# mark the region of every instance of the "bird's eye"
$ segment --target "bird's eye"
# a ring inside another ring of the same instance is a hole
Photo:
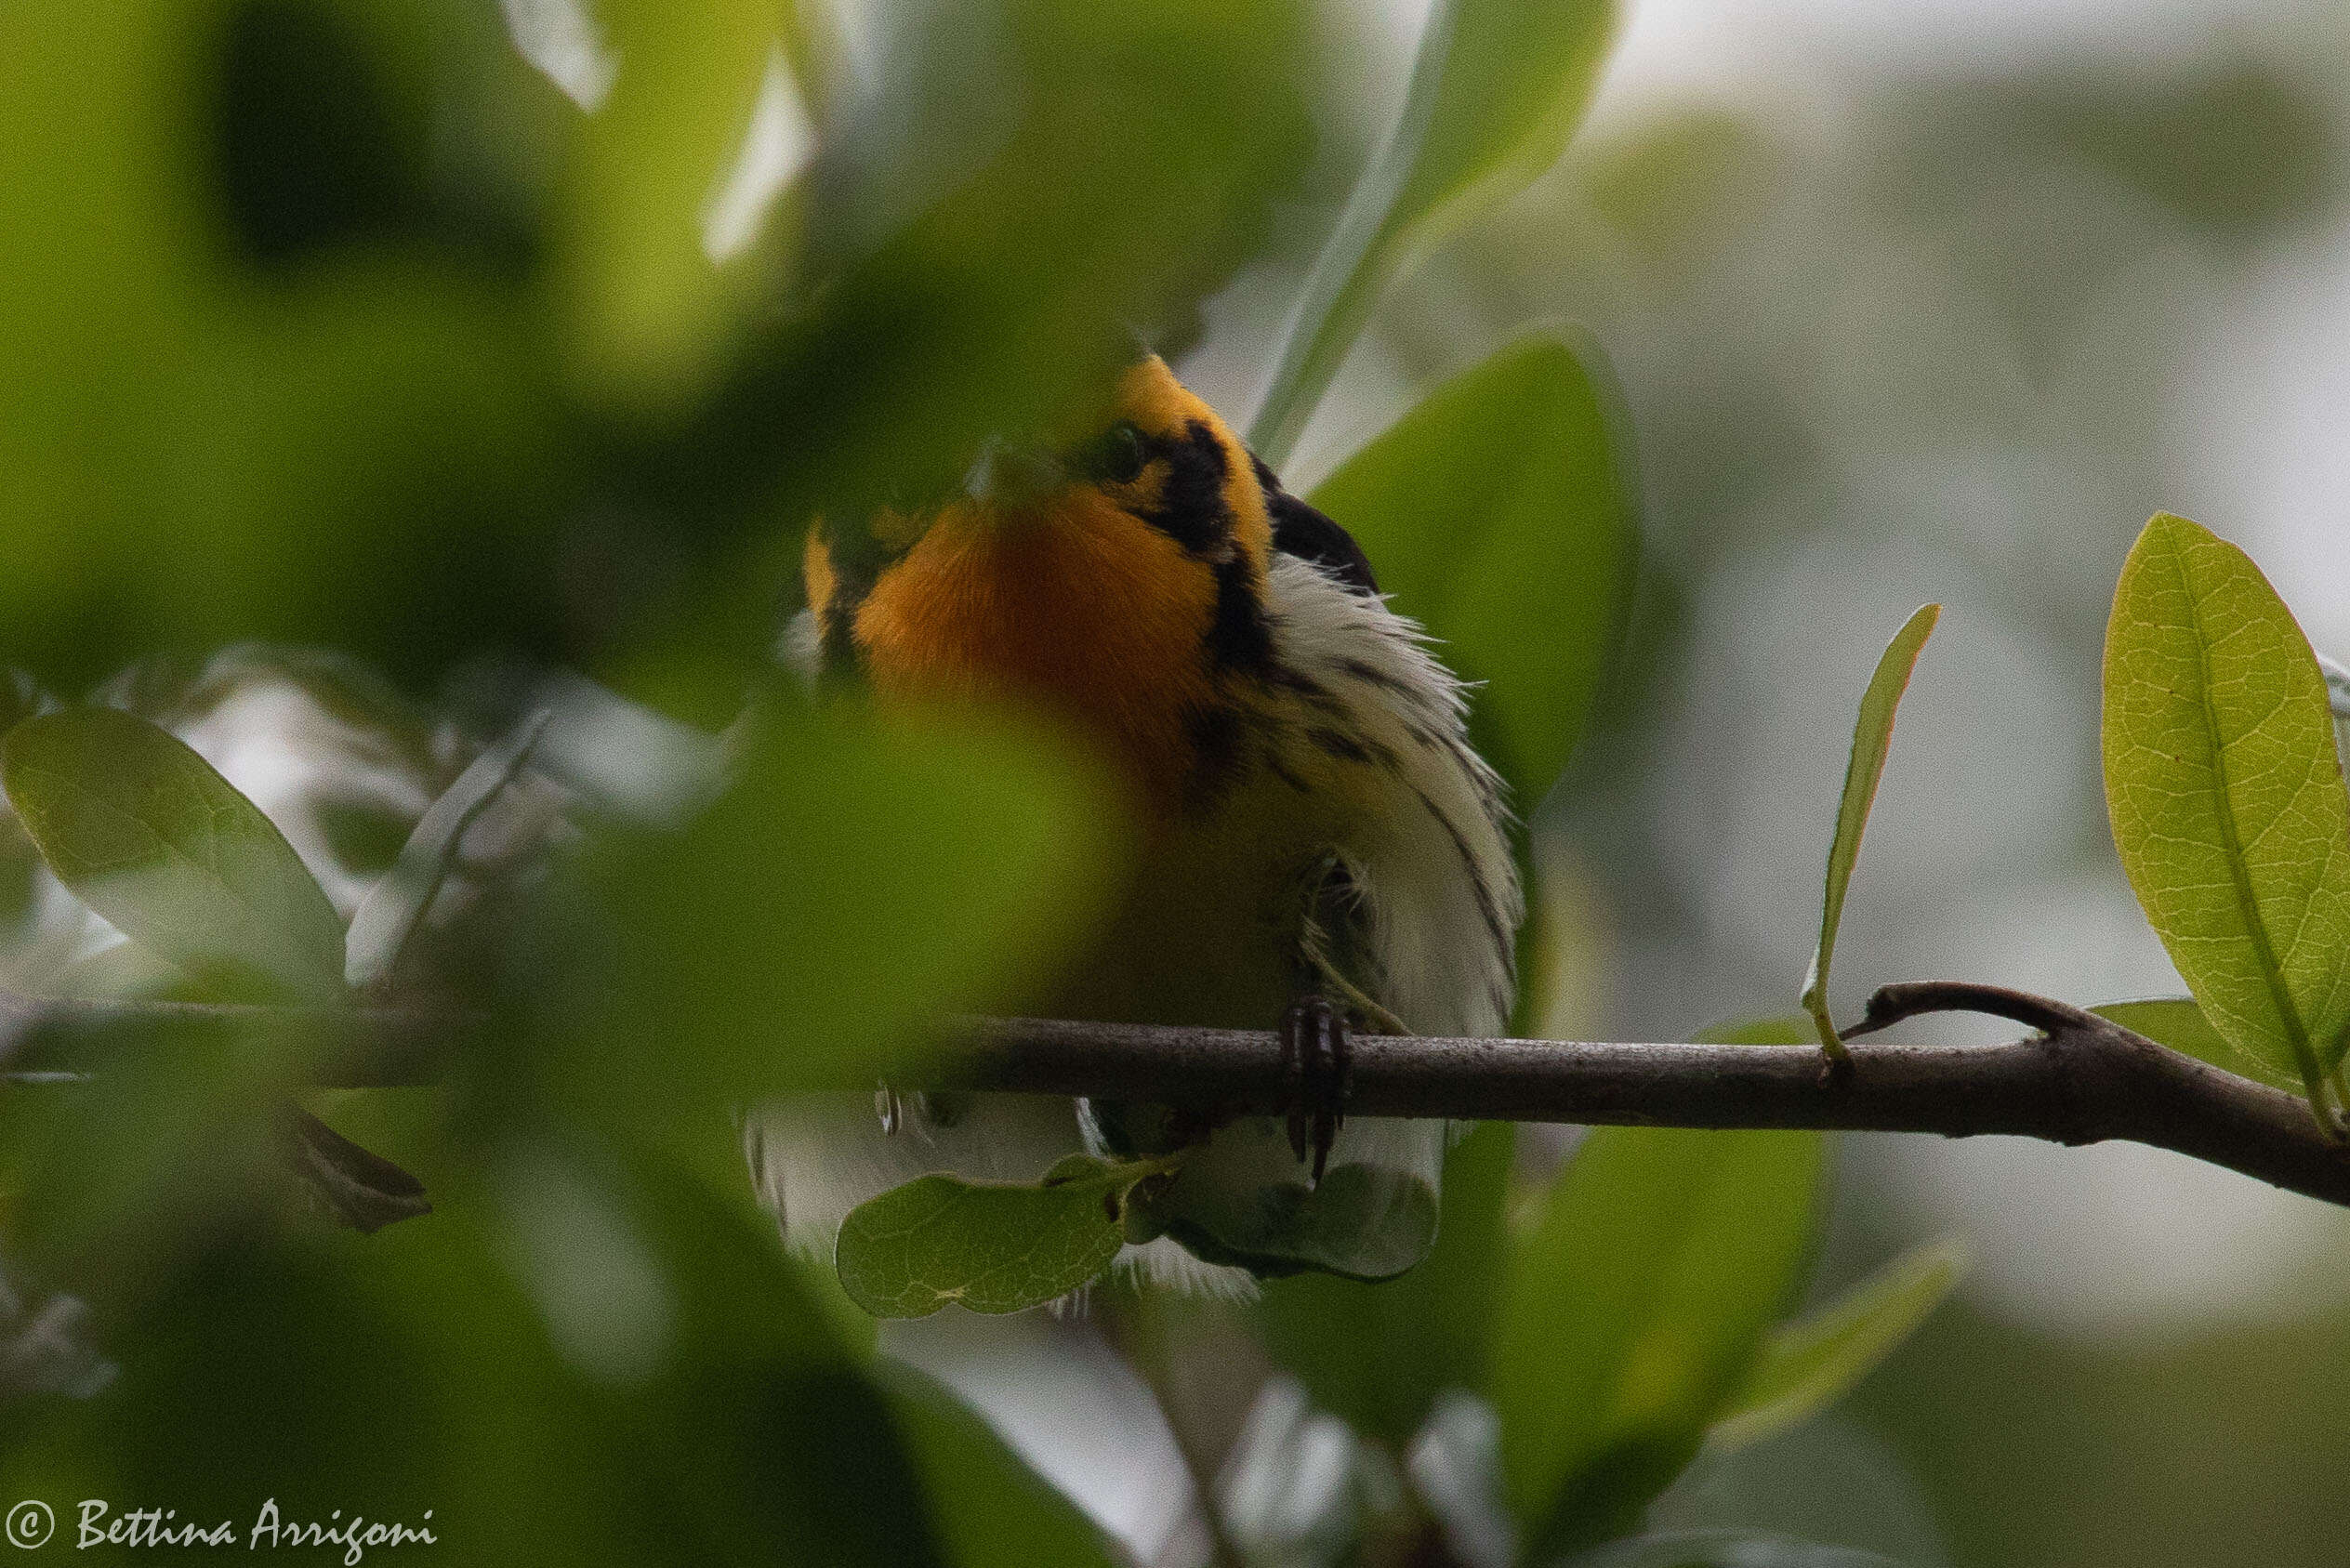
[[[1132,422],[1119,421],[1090,443],[1084,466],[1087,471],[1098,478],[1113,483],[1129,483],[1139,477],[1146,464],[1147,456],[1142,434]]]

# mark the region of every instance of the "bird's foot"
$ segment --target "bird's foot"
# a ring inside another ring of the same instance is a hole
[[[1326,996],[1313,993],[1295,1000],[1284,1016],[1280,1031],[1287,1135],[1292,1152],[1300,1162],[1311,1161],[1310,1183],[1317,1188],[1325,1171],[1328,1155],[1343,1119],[1343,1105],[1348,1093],[1352,1051],[1351,1028],[1345,1012]]]

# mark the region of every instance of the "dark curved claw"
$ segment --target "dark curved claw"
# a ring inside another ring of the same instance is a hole
[[[1324,995],[1308,993],[1287,1008],[1280,1028],[1287,1138],[1294,1154],[1300,1162],[1311,1161],[1310,1184],[1319,1187],[1337,1133],[1342,1125],[1352,1052],[1351,1028],[1344,1011]]]

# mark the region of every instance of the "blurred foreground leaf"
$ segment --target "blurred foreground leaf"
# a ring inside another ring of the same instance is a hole
[[[572,344],[586,385],[601,394],[659,401],[689,388],[720,340],[731,280],[705,250],[706,214],[745,140],[771,59],[781,60],[784,7],[767,0],[710,0],[682,7],[654,0],[602,0],[592,10],[605,38],[601,49],[583,41],[591,57],[611,61],[608,87],[584,119],[567,191],[566,277]]]
[[[333,905],[275,825],[182,741],[145,720],[112,708],[56,713],[26,721],[7,734],[0,763],[9,801],[51,869],[84,902],[135,942],[197,977],[222,970],[263,978],[309,1001],[333,1001],[342,996],[342,926]]]
[[[1511,1124],[1480,1123],[1446,1156],[1439,1230],[1428,1257],[1397,1278],[1370,1284],[1314,1272],[1266,1282],[1257,1316],[1274,1359],[1299,1377],[1317,1404],[1344,1419],[1354,1430],[1402,1454],[1426,1420],[1438,1394],[1447,1388],[1473,1389],[1484,1385],[1496,1301],[1492,1286],[1505,1257],[1504,1206],[1515,1140]]]
[[[433,1220],[364,1239],[306,1229],[281,1232],[246,1216],[195,1227],[154,1289],[99,1302],[125,1373],[103,1399],[46,1407],[42,1421],[0,1425],[0,1484],[11,1496],[172,1497],[180,1520],[233,1520],[242,1538],[271,1496],[284,1520],[330,1522],[331,1509],[429,1526],[453,1561],[580,1565],[783,1561],[872,1568],[944,1564],[894,1412],[799,1290],[770,1222],[656,1166],[613,1161],[595,1195],[638,1241],[624,1257],[607,1228],[550,1209],[535,1217],[553,1229],[527,1247],[511,1243],[483,1186],[454,1179]],[[621,1272],[641,1274],[662,1306],[638,1355],[580,1359],[551,1293],[570,1287],[593,1324]],[[570,1285],[545,1277],[547,1258],[567,1258]]]
[[[731,790],[681,833],[640,840],[608,887],[622,913],[616,1008],[595,1024],[597,1057],[572,1075],[573,1087],[621,1114],[704,1114],[716,1107],[796,1088],[869,1086],[883,1049],[906,1048],[940,1012],[997,1006],[1043,976],[1099,911],[1125,860],[1119,812],[1090,759],[1039,735],[966,717],[884,720],[861,708],[790,709],[747,749]]]
[[[1500,1421],[1506,1492],[1532,1543],[1550,1550],[1602,1540],[1622,1530],[1701,1447],[1704,1433],[1749,1375],[1766,1327],[1786,1300],[1810,1255],[1824,1153],[1819,1134],[1606,1127],[1593,1129],[1552,1187],[1535,1229],[1521,1239],[1509,1266],[1486,1385]]]
[[[2107,800],[2117,849],[2141,905],[2211,1025],[2238,1049],[2297,1077],[2317,1102],[2323,1075],[2341,1060],[2350,1024],[2350,809],[2323,679],[2305,637],[2259,569],[2242,551],[2185,519],[2158,514],[2133,545],[2117,588],[2105,652],[2103,747]]]
[[[1313,147],[1304,103],[1306,8],[1296,0],[1166,0],[1145,7],[1102,6],[1096,0],[945,0],[912,15],[895,7],[877,14],[878,58],[869,94],[827,123],[824,173],[809,186],[809,308],[782,316],[743,352],[741,372],[696,437],[696,446],[731,455],[713,480],[751,482],[790,519],[821,514],[841,528],[884,505],[909,506],[955,487],[987,438],[1078,437],[1141,336],[1176,351],[1195,333],[1197,306],[1252,255]]]
[[[2306,1086],[2298,1074],[2236,1048],[2211,1024],[2193,997],[2167,997],[2124,1001],[2096,1006],[2090,1010],[2171,1049],[2191,1056],[2227,1072],[2298,1095],[2306,1093]]]
[[[1124,1244],[1126,1197],[1136,1183],[1165,1168],[1159,1162],[1112,1163],[1079,1154],[1067,1157],[1037,1183],[997,1182],[933,1172],[882,1194],[851,1210],[839,1231],[836,1255],[840,1282],[852,1300],[878,1317],[922,1317],[954,1302],[982,1314],[1016,1311],[1055,1300],[1101,1275]]]
[[[1558,776],[1582,730],[1623,622],[1637,547],[1630,475],[1620,459],[1608,395],[1576,352],[1554,341],[1534,340],[1508,349],[1441,387],[1314,490],[1311,500],[1358,538],[1399,611],[1424,622],[1459,674],[1489,683],[1475,696],[1474,714],[1489,757],[1509,779],[1521,811],[1531,812]]]
[[[1941,606],[1927,603],[1913,613],[1885,648],[1861,699],[1828,860],[1819,938],[1804,980],[1800,1001],[1815,1021],[1823,1045],[1839,1056],[1844,1049],[1830,1019],[1829,994],[1829,969],[1847,891],[1867,822],[1888,756],[1898,705],[1922,648],[1937,624]]]
[[[920,1477],[929,1518],[947,1555],[958,1568],[1109,1568],[1118,1561],[1099,1528],[1065,1496],[1039,1477],[990,1426],[946,1388],[901,1361],[882,1360],[873,1372],[891,1406],[910,1457]]]
[[[1614,30],[1612,0],[1438,0],[1430,8],[1400,121],[1364,175],[1305,285],[1265,400],[1249,431],[1249,444],[1277,469],[1284,462],[1389,282],[1446,232],[1523,188],[1559,159],[1582,114]]]
[[[1903,1255],[1837,1300],[1772,1331],[1731,1412],[1712,1427],[1711,1441],[1725,1447],[1742,1446],[1792,1427],[1842,1396],[1915,1330],[1962,1278],[1969,1262],[1967,1247],[1954,1238],[1946,1238]]]

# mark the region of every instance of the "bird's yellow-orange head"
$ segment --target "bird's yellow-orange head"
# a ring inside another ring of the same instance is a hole
[[[822,526],[810,532],[805,580],[828,660],[856,666],[882,694],[943,698],[1006,694],[1045,704],[1107,744],[1155,802],[1180,801],[1230,710],[1236,679],[1263,669],[1271,652],[1263,589],[1273,535],[1265,486],[1245,445],[1153,355],[1123,373],[1105,429],[1066,453],[984,458],[970,493],[925,516],[881,516],[871,524],[885,559],[862,573],[838,558]]]

